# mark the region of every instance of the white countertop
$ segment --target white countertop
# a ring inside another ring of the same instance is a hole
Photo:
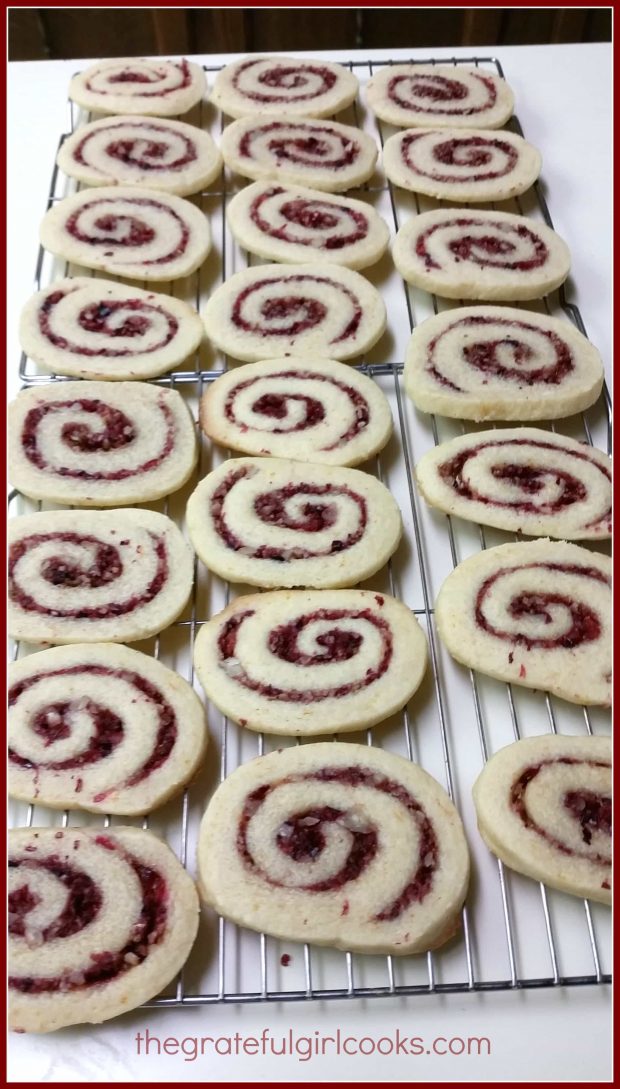
[[[144,1010],[96,1027],[85,1026],[49,1036],[12,1036],[9,1060],[10,1081],[90,1081],[369,1080],[481,1081],[494,1080],[596,1081],[610,1079],[610,998],[607,986],[564,989],[342,1001]],[[516,110],[527,138],[542,150],[544,183],[556,229],[567,241],[574,261],[568,296],[579,305],[589,336],[600,350],[610,379],[612,307],[611,292],[612,215],[611,46],[595,45],[477,48],[431,51],[437,57],[497,55],[515,92]],[[88,61],[20,62],[9,65],[9,143],[8,387],[11,397],[19,387],[16,329],[20,308],[31,293],[40,219],[43,215],[59,133],[68,129],[67,87],[70,76]],[[179,1055],[136,1055],[135,1035],[146,1027],[160,1038],[224,1037],[259,1036],[267,1026],[276,1039],[290,1032],[313,1039],[319,1033],[395,1038],[397,1029],[405,1037],[487,1037],[491,1042],[491,1055],[413,1055],[335,1056],[331,1044],[324,1055],[310,1058],[214,1054],[212,1043],[194,1062]],[[430,57],[430,50],[373,51],[372,57]],[[230,57],[212,56],[195,59],[217,65]],[[320,54],[341,60],[341,52]]]

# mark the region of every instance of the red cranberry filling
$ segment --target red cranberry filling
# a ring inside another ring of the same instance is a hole
[[[145,349],[139,345],[135,348],[127,347],[120,348],[106,346],[94,347],[82,346],[53,331],[51,321],[55,306],[71,292],[56,291],[49,294],[42,304],[38,314],[39,331],[56,347],[84,357],[100,356],[106,358],[118,358],[158,350],[168,344],[178,332],[178,322],[176,318],[159,307],[137,299],[108,300],[85,307],[79,314],[77,320],[79,327],[90,333],[103,334],[111,338],[136,338],[145,336],[152,329],[153,315],[158,314],[165,319],[166,330],[161,340]],[[116,325],[107,321],[120,310],[125,316],[123,322]]]
[[[415,159],[415,142],[424,138],[424,133],[410,133],[402,141],[400,150],[403,162],[408,169],[415,173],[443,183],[466,183],[486,181],[505,176],[514,170],[518,163],[518,152],[512,145],[498,138],[475,136],[448,139],[432,145],[432,153],[434,161],[443,166],[459,167],[467,166],[472,168],[472,172],[467,174],[462,170],[444,173],[437,169],[425,170]],[[493,160],[493,150],[500,152],[504,159],[503,166],[496,169],[480,170]]]
[[[118,83],[123,84],[159,84],[168,74],[161,70],[155,70],[151,72],[126,68],[118,72],[106,75],[107,82],[113,85]],[[163,87],[150,91],[143,90],[133,92],[143,97],[166,97],[191,84],[191,73],[187,62],[184,58],[181,62],[177,62],[171,65],[179,75],[176,84],[169,87]],[[89,79],[85,84],[87,88],[99,95],[104,95],[110,93],[98,87],[94,87]],[[118,93],[113,88],[111,93]]]
[[[140,208],[151,208],[170,217],[173,221],[180,240],[175,248],[159,257],[143,260],[144,265],[161,264],[166,263],[181,256],[187,248],[190,236],[189,229],[183,219],[169,206],[145,197],[124,197],[120,205],[124,208],[129,205],[136,207],[136,215],[132,216],[125,209],[120,215],[110,211],[102,212],[94,221],[94,226],[99,233],[93,234],[86,233],[80,226],[80,220],[84,213],[92,210],[101,204],[109,205],[113,197],[106,200],[93,198],[86,204],[77,209],[66,219],[65,228],[70,235],[80,242],[97,247],[105,245],[122,249],[128,247],[135,249],[150,244],[156,237],[158,232],[143,219],[138,218]]]
[[[569,856],[586,858],[593,863],[609,867],[611,859],[593,851],[577,851],[565,844],[534,821],[528,810],[526,794],[527,786],[543,769],[555,765],[582,766],[597,768],[610,768],[607,762],[578,759],[571,757],[560,757],[542,761],[525,769],[512,785],[510,796],[510,804],[525,826],[535,832],[562,853]],[[581,826],[581,835],[584,843],[589,846],[594,831],[611,836],[612,821],[611,798],[587,790],[567,792],[562,802],[567,810]]]
[[[195,145],[190,139],[178,132],[173,133],[164,127],[155,123],[135,122],[130,126],[136,130],[137,135],[133,138],[126,135],[117,139],[113,139],[113,133],[119,129],[127,129],[129,123],[125,122],[121,125],[110,123],[105,131],[110,140],[105,146],[105,153],[108,157],[148,172],[162,170],[169,171],[178,170],[195,161],[197,157]],[[73,155],[76,161],[83,164],[88,163],[89,144],[93,140],[98,144],[101,138],[100,131],[84,136],[75,149]],[[169,151],[171,138],[182,144],[182,151],[174,160],[162,161]]]
[[[256,89],[250,90],[241,85],[247,71],[264,62],[260,60],[249,60],[238,68],[232,80],[234,89],[245,98],[255,102],[279,104],[309,100],[324,94],[332,88],[336,81],[336,73],[322,66],[302,63],[296,66],[275,64],[268,70],[259,72],[257,79],[262,86],[281,90],[290,90],[296,92],[290,95],[274,94]],[[312,76],[318,77],[319,82],[315,88],[303,93],[299,91],[308,85]]]
[[[483,268],[497,268],[510,271],[527,271],[544,266],[549,257],[549,252],[542,238],[523,224],[507,225],[499,221],[494,223],[467,218],[460,218],[450,221],[449,226],[457,226],[465,232],[458,238],[449,240],[447,244],[456,262],[469,261]],[[416,254],[424,263],[427,270],[441,267],[428,250],[428,241],[437,230],[445,230],[447,223],[436,223],[420,234],[416,240],[415,249]],[[516,253],[517,247],[510,234],[528,243],[532,255],[528,258],[509,257]],[[466,233],[469,227],[481,227],[486,230],[495,228],[498,234],[475,235]],[[501,237],[502,233],[508,237]]]
[[[239,142],[239,153],[241,157],[253,158],[252,142],[266,136],[268,152],[278,161],[284,160],[304,166],[319,166],[324,169],[338,170],[353,164],[359,156],[360,147],[358,143],[329,126],[308,125],[301,122],[285,122],[275,121],[252,129],[243,134]]]
[[[485,90],[485,101],[481,106],[452,105],[469,97],[469,90],[461,81],[430,73],[400,74],[392,78],[387,84],[387,97],[402,109],[418,112],[430,112],[440,114],[465,116],[482,113],[491,108],[496,102],[497,92],[493,81],[477,73],[471,75]],[[433,104],[437,104],[438,108],[434,109]]]
[[[337,343],[355,335],[362,318],[362,311],[357,297],[343,285],[325,277],[295,274],[255,282],[241,291],[234,303],[230,317],[233,324],[247,332],[263,336],[296,336],[319,324],[327,315],[327,307],[318,299],[297,294],[283,295],[264,299],[259,311],[266,322],[280,322],[289,319],[289,324],[263,327],[244,318],[243,307],[255,292],[267,288],[278,289],[278,285],[297,285],[306,282],[325,285],[342,293],[354,313],[340,334],[332,339],[329,343]],[[335,298],[333,306],[338,306]]]
[[[51,856],[46,859],[33,859],[9,860],[9,870],[19,869],[22,865],[26,867],[25,884],[9,896],[9,934],[21,937],[27,936],[28,930],[27,915],[40,903],[40,898],[29,889],[27,874],[37,870],[45,870],[54,876],[66,887],[67,893],[66,903],[57,918],[49,925],[41,930],[42,942],[57,940],[71,936],[82,930],[96,918],[101,906],[101,895],[94,882],[88,875],[75,869],[57,856]]]
[[[321,201],[319,197],[311,199],[298,197],[285,202],[277,208],[278,215],[285,219],[287,223],[277,227],[262,216],[262,207],[264,203],[285,192],[281,187],[274,187],[256,198],[249,209],[251,221],[265,234],[283,241],[330,250],[340,249],[366,237],[368,232],[368,221],[366,216],[357,210],[340,205],[336,206],[325,201]],[[302,233],[296,233],[290,229],[294,224],[315,232],[322,232],[326,237],[308,237]],[[327,232],[335,229],[346,222],[350,224],[348,232],[329,236]]]
[[[591,845],[593,832],[599,832],[606,835],[611,836],[612,822],[612,800],[610,796],[604,796],[590,791],[569,791],[564,798],[564,805],[581,825],[582,839],[587,845]]]

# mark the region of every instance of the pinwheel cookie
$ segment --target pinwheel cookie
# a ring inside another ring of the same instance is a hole
[[[244,764],[223,782],[210,802],[202,822],[198,849],[199,885],[202,896],[222,914],[245,926],[283,938],[369,953],[413,954],[438,947],[455,934],[468,883],[469,854],[459,814],[440,785],[418,766],[392,754],[367,746],[328,742],[283,749]]]
[[[539,540],[529,543],[504,544],[484,551],[465,560],[444,581],[437,600],[435,613],[439,634],[452,656],[464,665],[504,681],[548,691],[573,703],[609,705],[611,692],[611,562],[608,557],[562,541]]]
[[[407,130],[388,138],[383,149],[383,165],[388,178],[399,187],[439,199],[468,203],[504,200],[524,192],[537,180],[541,167],[541,157],[539,151],[515,133],[504,130],[500,133],[473,129],[440,129],[436,130]]]
[[[332,266],[321,268],[314,264],[278,266],[255,266],[235,274],[216,290],[208,301],[204,315],[206,330],[213,343],[226,353],[240,360],[257,361],[268,357],[289,354],[347,359],[360,355],[376,343],[384,331],[386,323],[385,305],[378,291],[361,275],[348,269]]]
[[[267,117],[241,119],[227,126],[222,135],[220,146],[223,157],[228,167],[245,177],[303,185],[330,192],[340,192],[361,184],[373,174],[378,155],[376,140],[358,128],[326,120],[283,118],[280,114]]]
[[[438,209],[414,216],[398,231],[393,248],[394,263],[405,280],[415,286],[448,298],[515,301],[539,298],[555,289],[566,280],[570,269],[570,254],[564,241],[546,225],[519,215],[497,211],[479,210]]]
[[[440,445],[426,454],[415,467],[420,492],[428,502],[449,514],[503,529],[534,535],[546,535],[566,539],[601,539],[611,536],[611,459],[600,451],[564,436],[533,428],[518,428],[466,434]]]
[[[386,445],[392,430],[392,419],[388,402],[376,383],[353,368],[334,361],[289,356],[245,365],[227,372],[207,387],[200,404],[200,422],[205,434],[223,446],[254,455],[264,455],[336,465],[354,465],[367,459]]]
[[[375,725],[402,709],[422,682],[427,660],[426,639],[412,612],[394,598],[369,591],[350,590],[280,591],[241,597],[202,626],[196,641],[194,657],[196,672],[209,699],[230,718],[248,728],[269,733],[302,736],[358,730]]]
[[[388,489],[375,478],[358,470],[269,458],[241,458],[224,462],[201,482],[191,496],[187,508],[187,527],[198,556],[208,568],[230,581],[270,588],[303,586],[320,588],[349,587],[379,570],[397,548],[402,531],[400,512]]]
[[[221,170],[222,158],[210,135],[194,126],[178,121],[130,115],[105,118],[80,127],[62,143],[57,158],[58,166],[68,175],[89,185],[105,185],[116,184],[149,188],[183,196],[197,192],[211,183]]]
[[[19,329],[20,342],[25,353],[41,367],[53,373],[81,378],[117,380],[155,377],[182,363],[196,351],[204,335],[204,327],[196,311],[185,303],[171,296],[152,293],[111,281],[88,277],[60,279],[31,297],[21,315]]]
[[[182,968],[196,938],[199,916],[199,902],[194,883],[168,847],[151,833],[138,828],[116,826],[103,830],[95,828],[21,828],[9,832],[9,1026],[15,1030],[42,1033],[75,1024],[98,1023],[129,1011],[158,994]]]
[[[494,306],[480,306],[447,310],[424,321],[413,332],[407,352],[404,373],[405,389],[418,408],[450,417],[478,420],[530,420],[553,419],[570,415],[586,408],[595,402],[601,391],[604,375],[602,360],[597,350],[570,322],[520,309]]]
[[[196,270],[204,261],[210,249],[211,237],[207,219],[197,207],[182,198],[152,190],[119,185],[85,190],[67,197],[49,209],[41,223],[40,236],[43,247],[67,261],[128,278],[158,281],[179,279]]]
[[[198,697],[186,681],[154,659],[126,647],[111,644],[75,645],[51,649],[23,658],[9,668],[8,766],[10,796],[58,809],[75,808],[114,814],[145,814],[175,794],[191,778],[203,759],[208,739],[204,712]]]
[[[607,904],[611,904],[611,844],[612,806],[611,743],[608,738],[548,735],[523,739],[502,749],[489,760],[474,786],[474,798],[481,835],[492,852],[513,869],[563,891]]]
[[[225,113],[235,118],[264,113],[276,112],[282,115],[301,115],[305,117],[327,117],[350,105],[356,96],[359,84],[352,72],[343,66],[325,61],[315,61],[277,56],[252,56],[243,58],[225,66],[216,76],[211,95],[211,101]]]
[[[109,506],[146,502],[173,493],[188,480],[196,464],[198,453],[194,424],[185,402],[176,390],[140,383],[63,382],[36,386],[23,390],[9,407],[8,424],[9,477],[13,485],[25,495],[80,507]]]
[[[269,260],[284,262],[313,261],[342,265],[356,270],[377,262],[386,248],[390,237],[387,225],[368,203],[343,197],[319,193],[312,189],[268,182],[257,182],[240,191],[228,205],[227,216],[230,227],[240,245],[247,250]]]
[[[69,85],[69,97],[87,110],[112,114],[140,114],[167,117],[186,112],[203,98],[206,87],[204,70],[198,65],[183,59],[176,61],[130,57],[101,60],[74,76]]]
[[[384,67],[373,75],[366,88],[368,104],[377,116],[391,125],[407,127],[477,127],[487,129],[496,129],[503,125],[513,113],[514,98],[511,88],[502,78],[486,70],[462,65],[452,66],[413,64],[397,64]]]
[[[173,622],[187,604],[193,581],[193,554],[177,527],[167,516],[144,509],[128,509],[108,511],[52,511],[17,517],[9,521],[8,620],[9,634],[21,640],[62,644],[77,642],[131,642],[156,634]]]

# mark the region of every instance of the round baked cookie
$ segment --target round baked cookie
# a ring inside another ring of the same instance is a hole
[[[89,185],[97,186],[114,184],[143,187],[184,196],[198,192],[214,180],[222,168],[222,158],[211,136],[195,126],[173,120],[130,115],[105,118],[80,127],[61,144],[56,163],[67,175]]]
[[[503,681],[547,691],[574,703],[609,706],[611,693],[611,559],[567,542],[542,539],[527,543],[512,543],[490,548],[463,561],[444,581],[437,599],[435,614],[439,634],[451,655],[460,663]]]
[[[607,904],[611,904],[611,836],[612,808],[611,743],[609,738],[548,735],[520,740],[502,749],[488,761],[473,788],[479,830],[488,848],[510,868],[560,890]]]
[[[157,634],[175,620],[188,602],[193,580],[193,552],[174,523],[164,515],[144,509],[125,509],[106,511],[52,511],[20,516],[9,520],[8,621],[9,634],[17,639],[58,644],[81,642],[132,642]]]
[[[570,415],[591,406],[600,395],[604,378],[603,364],[598,350],[568,321],[516,308],[489,306],[449,309],[428,319],[414,329],[407,351],[404,372],[405,391],[419,409],[449,417],[477,420],[550,420]]]
[[[374,381],[352,367],[330,360],[289,356],[242,366],[229,371],[207,386],[200,403],[200,424],[206,435],[227,449],[235,449],[254,456],[273,456],[318,463],[349,466],[365,461],[385,446],[392,432],[392,417],[387,399]]]
[[[172,296],[152,293],[128,285],[90,277],[77,277],[57,280],[31,297],[21,313],[19,328],[20,343],[25,353],[41,367],[52,373],[87,379],[116,380],[148,378],[164,374],[185,361],[195,352],[203,339],[204,329],[201,319],[193,308]]]
[[[351,71],[341,65],[322,60],[308,60],[278,56],[258,56],[252,55],[226,65],[215,77],[210,100],[226,114],[234,118],[277,112],[281,114],[321,118],[330,116],[350,105],[356,96],[360,84]]]
[[[130,57],[99,60],[87,69],[73,77],[69,86],[69,97],[79,105],[90,111],[112,114],[133,114],[166,117],[184,113],[203,99],[207,87],[203,67],[183,59],[176,61]]]
[[[262,182],[256,182],[240,191],[228,205],[227,218],[232,233],[243,248],[268,260],[283,262],[312,261],[342,265],[355,270],[375,263],[384,253],[389,241],[389,231],[385,222],[368,203],[297,186]]]
[[[394,64],[384,67],[373,75],[366,87],[367,102],[376,116],[390,124],[403,127],[478,127],[484,129],[500,128],[512,114],[514,105],[513,92],[505,80],[487,70],[461,65]]]
[[[179,197],[150,190],[118,185],[80,191],[53,205],[46,214],[40,228],[41,245],[57,256],[86,267],[129,278],[158,281],[179,279],[193,272],[203,263],[211,247],[211,237],[207,218],[195,205]]]
[[[228,580],[266,588],[307,587],[326,588],[349,587],[379,571],[396,549],[403,531],[399,508],[387,488],[374,477],[359,470],[270,458],[241,458],[228,460],[204,478],[192,494],[187,505],[187,528],[198,556],[208,568]]]
[[[237,359],[252,362],[285,354],[348,359],[362,355],[379,340],[386,327],[386,307],[376,288],[357,272],[336,266],[318,268],[316,264],[276,266],[255,266],[241,271],[228,278],[211,296],[204,311],[204,322],[208,336],[219,349]]]
[[[222,133],[220,148],[225,162],[230,169],[249,178],[310,186],[315,189],[336,193],[358,186],[370,178],[374,171],[378,155],[377,144],[372,137],[355,127],[328,120],[296,119],[275,115],[241,119],[227,126]]]
[[[447,298],[516,301],[540,298],[552,291],[565,281],[570,271],[570,253],[564,241],[546,225],[519,215],[494,210],[440,209],[413,216],[397,233],[393,248],[393,258],[398,271],[408,283]]]
[[[603,539],[611,536],[611,510],[612,496],[611,459],[599,450],[565,436],[533,428],[515,428],[465,434],[440,445],[423,456],[416,466],[416,476],[419,490],[429,504],[449,514],[509,531],[568,539]]]
[[[219,787],[208,806],[201,825],[198,849],[199,886],[202,897],[222,915],[241,925],[282,938],[362,952],[407,955],[437,948],[454,935],[468,886],[469,854],[460,817],[445,791],[422,768],[400,757],[376,748],[344,743],[324,742],[283,749],[258,758],[238,768]]]
[[[412,611],[391,596],[358,590],[312,591],[278,591],[240,597],[220,613],[202,625],[195,644],[194,663],[198,677],[209,699],[228,717],[249,729],[291,736],[307,736],[365,729],[385,720],[403,708],[420,685],[427,665],[426,638]]]
[[[438,199],[461,202],[501,201],[525,192],[539,177],[542,161],[540,152],[520,136],[505,130],[501,132],[458,128],[433,130],[406,130],[389,138],[383,148],[383,164],[386,175],[396,186]]]
[[[9,667],[8,764],[9,794],[16,799],[57,809],[78,809],[114,814],[147,814],[183,788],[203,761],[208,738],[205,716],[201,702],[189,684],[157,660],[123,646],[111,644],[75,645],[50,649],[21,659]]]
[[[184,399],[176,390],[145,383],[62,382],[37,385],[24,389],[8,407],[8,464],[10,481],[22,494],[35,498],[82,507],[102,507],[147,502],[176,492],[189,478],[196,464],[198,452],[194,423]]]
[[[195,885],[168,846],[147,830],[116,826],[103,830],[95,828],[22,828],[9,831],[9,1026],[16,1031],[45,1033],[70,1025],[101,1022],[127,1012],[156,996],[183,967],[196,937],[199,918],[199,902]]]

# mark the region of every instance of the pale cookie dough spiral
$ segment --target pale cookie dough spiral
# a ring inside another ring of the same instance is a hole
[[[281,591],[241,597],[202,626],[196,641],[194,658],[196,671],[208,697],[229,717],[250,729],[278,734],[305,736],[367,728],[401,710],[419,686],[425,671],[427,656],[425,636],[413,614],[405,605],[386,595],[357,590]]]
[[[371,953],[409,954],[435,948],[454,935],[468,885],[469,854],[459,815],[440,785],[417,765],[381,750],[358,745],[327,742],[284,749],[259,758],[237,769],[217,790],[206,811],[200,830],[198,857],[201,893],[220,913],[240,924],[282,938]]]
[[[610,705],[611,687],[611,559],[566,542],[543,540],[526,543],[508,544],[488,549],[462,562],[444,581],[435,605],[439,635],[454,658],[465,665],[501,680],[548,691],[576,704]]]
[[[105,830],[93,828],[45,828],[13,829],[9,834],[8,864],[9,938],[9,1024],[14,1030],[44,1033],[73,1024],[101,1022],[131,1010],[153,997],[171,981],[184,964],[198,931],[199,905],[195,885],[168,847],[151,833],[142,829],[116,826]]]
[[[280,111],[284,115],[301,115],[305,117],[327,117],[351,104],[357,93],[359,84],[355,76],[343,66],[322,60],[313,61],[285,57],[253,56],[240,59],[224,67],[217,75],[212,89],[211,100],[225,113],[235,118]]]
[[[442,126],[496,129],[505,123],[512,114],[515,98],[508,84],[501,78],[488,70],[461,65],[450,66],[399,64],[385,67],[371,77],[366,89],[368,103],[379,118],[392,125],[428,128]]]
[[[42,245],[56,255],[69,261],[129,278],[148,280],[174,280],[190,274],[202,264],[210,250],[211,238],[207,219],[197,207],[182,198],[152,190],[118,186],[106,187],[76,193],[55,204],[46,214],[41,225],[40,236]]]
[[[74,76],[69,87],[69,97],[87,110],[115,114],[140,114],[167,117],[186,112],[203,98],[206,87],[204,70],[198,65],[183,59],[176,61],[130,57],[101,60]]]
[[[548,735],[523,739],[502,749],[489,760],[474,786],[474,798],[480,832],[491,851],[514,870],[566,892],[607,904],[611,903],[611,866],[612,800],[611,743],[609,738]]]

